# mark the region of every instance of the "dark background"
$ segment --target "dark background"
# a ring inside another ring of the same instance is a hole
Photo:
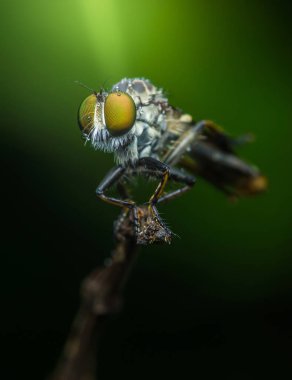
[[[109,87],[123,77],[144,76],[167,91],[171,103],[190,113],[197,119],[213,119],[235,135],[251,131],[257,136],[256,142],[243,149],[242,154],[258,165],[269,178],[269,191],[262,196],[233,204],[201,180],[189,194],[159,209],[178,237],[170,246],[143,247],[126,290],[126,301],[123,313],[111,323],[100,352],[100,379],[192,378],[209,379],[216,377],[234,379],[291,378],[291,322],[291,158],[291,8],[288,1],[217,1],[213,0],[177,1],[82,0],[36,1],[7,1],[1,9],[2,43],[2,130],[1,137],[3,205],[2,293],[1,332],[4,369],[8,371],[5,379],[43,379],[52,369],[59,354],[78,304],[79,286],[81,279],[108,256],[112,246],[112,223],[119,211],[95,199],[94,189],[113,163],[113,157],[83,146],[76,120],[78,105],[89,92],[73,83],[79,80],[97,89],[104,84]]]

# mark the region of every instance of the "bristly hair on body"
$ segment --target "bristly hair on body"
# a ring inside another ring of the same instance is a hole
[[[149,80],[142,78],[131,79],[125,78],[115,84],[109,92],[104,91],[98,92],[94,113],[92,126],[89,131],[83,131],[83,137],[86,142],[90,142],[94,149],[114,154],[115,161],[123,166],[129,163],[134,163],[140,158],[148,156],[159,158],[153,149],[156,143],[160,138],[167,127],[166,122],[166,111],[168,107],[168,101],[162,90],[154,86]],[[136,119],[134,124],[128,132],[117,137],[110,134],[106,126],[104,112],[104,106],[107,95],[118,91],[128,94],[133,99],[136,109]]]

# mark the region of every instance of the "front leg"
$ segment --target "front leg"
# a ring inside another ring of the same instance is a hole
[[[124,207],[129,209],[133,209],[135,206],[135,202],[130,200],[123,200],[107,196],[107,195],[104,193],[114,185],[118,183],[121,178],[124,174],[126,169],[120,165],[111,170],[102,181],[99,185],[96,190],[96,193],[97,197],[106,202],[120,207]]]
[[[112,197],[107,196],[105,193],[108,190],[114,185],[119,183],[119,181],[124,174],[126,170],[126,168],[120,165],[113,168],[100,183],[96,190],[96,194],[98,198],[110,204],[112,204],[122,208],[126,208],[128,210],[132,210],[136,236],[138,236],[139,230],[139,225],[137,211],[136,202],[129,200],[119,199]]]

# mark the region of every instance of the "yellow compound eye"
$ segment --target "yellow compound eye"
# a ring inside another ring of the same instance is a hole
[[[118,91],[109,94],[105,99],[104,112],[105,123],[107,128],[111,135],[116,136],[122,135],[129,131],[135,123],[136,117],[136,107],[134,102],[131,96],[124,92]]]
[[[86,133],[84,134],[89,134],[93,127],[95,110],[97,101],[96,94],[91,94],[93,95],[88,96],[81,104],[79,108],[78,115],[78,120],[79,126],[82,132]]]

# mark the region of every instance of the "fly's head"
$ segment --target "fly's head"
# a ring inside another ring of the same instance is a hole
[[[103,90],[98,93],[94,93],[88,96],[81,104],[78,113],[78,119],[80,128],[85,141],[90,141],[94,148],[102,150],[106,152],[116,152],[123,149],[126,152],[130,145],[134,142],[136,129],[135,127],[136,115],[136,106],[131,96],[124,92],[120,91],[115,91],[108,93]]]
[[[107,92],[103,90],[99,92],[94,92],[85,99],[81,104],[78,113],[78,120],[81,131],[85,141],[89,141],[95,149],[99,149],[107,152],[114,153],[117,162],[123,164],[136,161],[139,157],[139,153],[146,145],[150,146],[154,139],[158,138],[164,126],[164,116],[163,105],[167,104],[167,99],[163,98],[162,92],[152,85],[149,81],[142,79],[124,79],[112,87],[111,91]]]

